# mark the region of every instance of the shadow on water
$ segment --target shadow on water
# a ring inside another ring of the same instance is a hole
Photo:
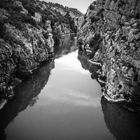
[[[54,61],[52,61],[45,65],[43,66],[32,74],[27,80],[22,83],[15,89],[16,95],[14,99],[10,101],[5,105],[3,109],[0,110],[0,140],[5,140],[6,138],[5,130],[7,126],[8,126],[10,122],[12,122],[17,115],[24,110],[29,106],[33,106],[36,102],[38,98],[39,97],[37,97],[40,92],[46,84],[48,81],[50,74],[51,69],[55,68],[54,67]]]
[[[36,103],[38,99],[38,95],[39,95],[41,91],[47,83],[48,82],[51,71],[54,67],[55,64],[53,60],[47,64],[45,64],[42,66],[37,70],[23,82],[19,85],[17,87],[15,90],[16,95],[14,99],[9,101],[8,102],[0,111],[0,140],[6,140],[6,136],[5,131],[6,127],[17,117],[19,113],[25,110],[28,106],[32,106]],[[55,58],[58,58],[73,51],[77,49],[76,46],[76,39],[74,35],[69,35],[62,37],[60,40],[59,45],[55,46]]]
[[[77,46],[77,39],[75,35],[74,34],[72,35],[68,34],[64,36],[61,36],[59,43],[60,44],[57,44],[54,48],[55,54],[55,58],[57,58],[62,57],[62,56],[74,51],[78,49]]]
[[[113,136],[118,140],[132,140],[139,139],[140,137],[140,115],[138,114],[127,110],[120,105],[113,103],[109,102],[103,97],[102,96],[101,102],[102,110],[104,115],[104,119],[107,127]],[[88,62],[88,58],[85,56],[79,53],[78,58],[81,63],[82,67],[85,69],[90,71],[91,73],[91,77],[92,79],[96,79],[96,71],[99,69],[95,67],[91,67],[91,66]]]
[[[38,98],[38,96],[47,83],[48,82],[51,71],[54,67],[54,61],[52,61],[47,64],[42,66],[41,68],[37,70],[29,77],[15,89],[16,94],[15,98],[7,103],[0,111],[0,140],[6,140],[6,135],[5,130],[10,123],[17,117],[19,113],[27,109],[29,107],[27,106],[32,106],[37,102]],[[115,104],[114,104],[107,102],[103,97],[101,100],[102,110],[104,115],[104,119],[107,127],[115,138],[118,140],[134,140],[139,138],[140,136],[140,131],[139,133],[140,127],[140,116],[134,113],[128,111]],[[62,39],[62,42],[60,39],[60,44],[56,47],[55,52],[55,58],[58,58],[73,51],[77,49],[75,46],[76,46],[76,38],[73,36],[67,36]],[[82,56],[83,55],[79,55],[78,58],[80,61],[83,68],[90,71],[92,73],[91,77],[96,80],[96,72],[98,69],[98,67],[96,71],[96,67],[92,68],[90,64],[88,62],[87,58]],[[99,130],[99,136],[101,132]],[[95,128],[96,130],[96,125]]]
[[[116,104],[111,103],[107,101],[104,97],[102,97],[101,102],[103,112],[104,116],[104,119],[107,127],[113,135],[117,140],[135,140],[140,138],[140,116],[139,114],[128,111],[125,109]]]
[[[91,78],[94,79],[96,79],[99,83],[98,78],[98,73],[97,73],[100,68],[98,65],[89,64],[91,63],[88,61],[89,59],[86,55],[82,54],[83,53],[79,51],[78,54],[78,60],[80,61],[81,65],[85,70],[89,70],[89,71],[91,74]]]

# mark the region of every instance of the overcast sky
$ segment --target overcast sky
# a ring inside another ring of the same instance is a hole
[[[45,0],[43,1],[50,2],[48,1],[52,2],[62,4],[62,5],[74,8],[76,8],[82,12],[82,13],[86,13],[86,11],[88,7],[94,0]]]

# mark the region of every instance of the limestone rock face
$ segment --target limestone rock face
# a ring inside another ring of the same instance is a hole
[[[140,130],[140,119],[139,114],[130,112],[131,111],[126,110],[116,103],[117,104],[113,104],[109,102],[103,97],[101,100],[102,110],[104,115],[104,119],[107,127],[111,133],[114,137],[114,138],[119,140],[124,139],[128,140],[127,139],[131,140],[136,139],[139,137],[140,137],[139,128]],[[120,128],[121,125],[121,130]]]
[[[9,1],[3,0],[5,1],[1,2],[0,9],[0,97],[6,97],[10,94],[11,94],[13,88],[19,79],[24,79],[27,75],[31,74],[33,70],[37,68],[42,62],[50,60],[49,59],[49,57],[53,52],[54,41],[52,35],[51,31],[52,31],[51,27],[46,28],[45,25],[39,25],[39,20],[35,20],[31,17],[33,16],[28,15],[28,10],[24,8],[24,6],[21,1]],[[36,12],[35,15],[37,15]]]
[[[0,89],[1,91],[6,89],[8,82],[9,80],[10,82],[10,78],[12,74],[13,73],[14,73],[16,66],[13,59],[12,58],[12,49],[11,45],[10,45],[7,43],[2,39],[0,39]]]
[[[59,40],[60,35],[58,31],[57,32],[57,27],[60,27],[60,30],[64,30],[61,32],[65,34],[68,33],[73,33],[76,26],[73,24],[71,27],[69,21],[73,22],[74,24],[74,20],[71,16],[67,17],[58,9],[63,9],[65,13],[72,11],[73,15],[78,18],[83,15],[77,10],[72,8],[64,7],[62,5],[36,0],[2,0],[0,3],[0,98],[9,96],[12,92],[14,87],[20,82],[25,79],[28,75],[32,74],[33,70],[37,69],[42,62],[47,62],[54,52],[55,37]]]
[[[139,90],[140,80],[140,46],[139,48],[140,42],[140,1],[138,0],[97,0],[90,5],[84,18],[84,21],[81,28],[79,39],[79,44],[80,50],[87,53],[87,49],[91,50],[90,56],[91,62],[99,62],[102,66],[100,70],[101,72],[100,76],[105,77],[105,85],[103,88],[103,93],[107,100],[114,101],[114,102],[121,101],[125,101],[132,102],[136,104],[140,104],[140,94]]]

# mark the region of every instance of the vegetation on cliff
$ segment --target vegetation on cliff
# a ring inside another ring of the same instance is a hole
[[[81,32],[79,38],[80,50],[87,53],[90,57],[91,60],[89,62],[93,65],[102,65],[98,71],[99,72],[98,79],[106,84],[102,87],[104,96],[109,100],[114,102],[121,101],[127,101],[139,106],[140,102],[140,94],[139,90],[140,80],[140,56],[139,58],[140,50],[139,46],[140,42],[140,1],[136,0],[96,0],[90,5],[84,18],[84,21],[81,28]]]
[[[61,34],[72,33],[76,31],[78,24],[78,19],[82,14],[77,10],[59,5],[60,4],[47,3],[36,0],[2,0],[0,3],[0,96],[8,97],[11,92],[14,86],[20,81],[26,77],[24,76],[31,74],[33,70],[37,68],[42,62],[47,61],[53,52],[54,41],[53,34],[55,38]],[[62,14],[70,14],[68,17]],[[63,9],[64,13],[61,13]],[[73,17],[72,17],[71,13],[73,13]]]

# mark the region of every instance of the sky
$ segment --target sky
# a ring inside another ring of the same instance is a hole
[[[62,4],[62,5],[74,8],[76,8],[81,11],[81,12],[85,14],[88,7],[93,1],[93,0],[45,0],[43,1],[49,2],[50,1],[50,2]]]

